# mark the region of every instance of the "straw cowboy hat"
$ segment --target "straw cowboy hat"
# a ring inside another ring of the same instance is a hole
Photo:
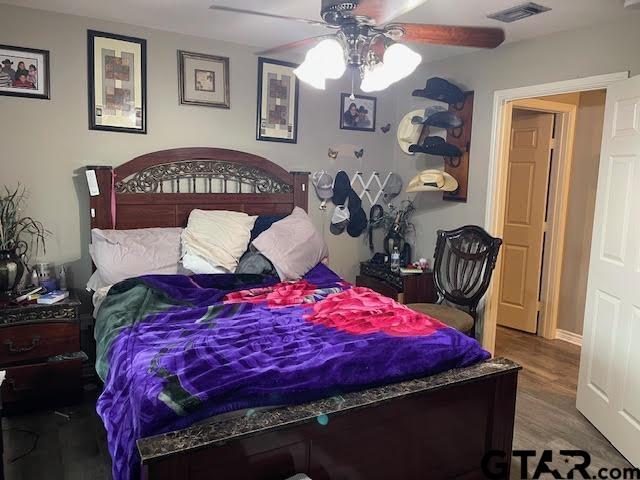
[[[425,113],[423,109],[410,112],[405,115],[398,126],[397,137],[399,146],[403,152],[410,155],[415,155],[409,151],[409,146],[416,144],[419,140],[423,128],[423,124],[413,124],[412,121],[413,117],[417,116],[421,116]]]
[[[440,191],[451,192],[457,190],[458,186],[458,183],[456,179],[448,173],[437,169],[430,169],[419,172],[409,183],[406,191],[409,193],[415,192]]]

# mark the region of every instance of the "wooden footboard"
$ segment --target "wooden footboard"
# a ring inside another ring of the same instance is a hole
[[[429,377],[371,389],[300,405],[250,413],[240,418],[225,420],[139,440],[138,445],[142,463],[142,478],[150,480],[172,479],[283,480],[297,473],[306,473],[312,480],[435,479],[445,478],[478,479],[486,478],[482,471],[482,460],[488,450],[503,450],[507,479],[512,447],[518,365],[506,359],[493,359],[470,367],[450,371]]]

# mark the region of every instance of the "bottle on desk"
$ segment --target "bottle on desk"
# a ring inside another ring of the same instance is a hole
[[[391,256],[391,262],[390,267],[392,272],[397,273],[400,271],[400,254],[399,250],[397,246],[394,246]]]

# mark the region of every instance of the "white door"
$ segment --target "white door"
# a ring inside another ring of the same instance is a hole
[[[583,343],[576,406],[634,466],[640,467],[640,76],[614,84],[607,92],[602,149],[599,171],[585,313]]]

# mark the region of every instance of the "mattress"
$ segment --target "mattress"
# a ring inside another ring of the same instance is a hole
[[[95,332],[97,345],[97,371],[106,384],[96,406],[106,428],[115,479],[128,479],[138,476],[137,439],[185,427],[213,416],[248,409],[300,403],[379,385],[407,380],[473,364],[489,357],[476,341],[429,317],[365,288],[355,287],[340,278],[326,266],[319,264],[298,282],[279,283],[276,277],[249,275],[146,276],[124,281],[111,287],[98,312]]]

